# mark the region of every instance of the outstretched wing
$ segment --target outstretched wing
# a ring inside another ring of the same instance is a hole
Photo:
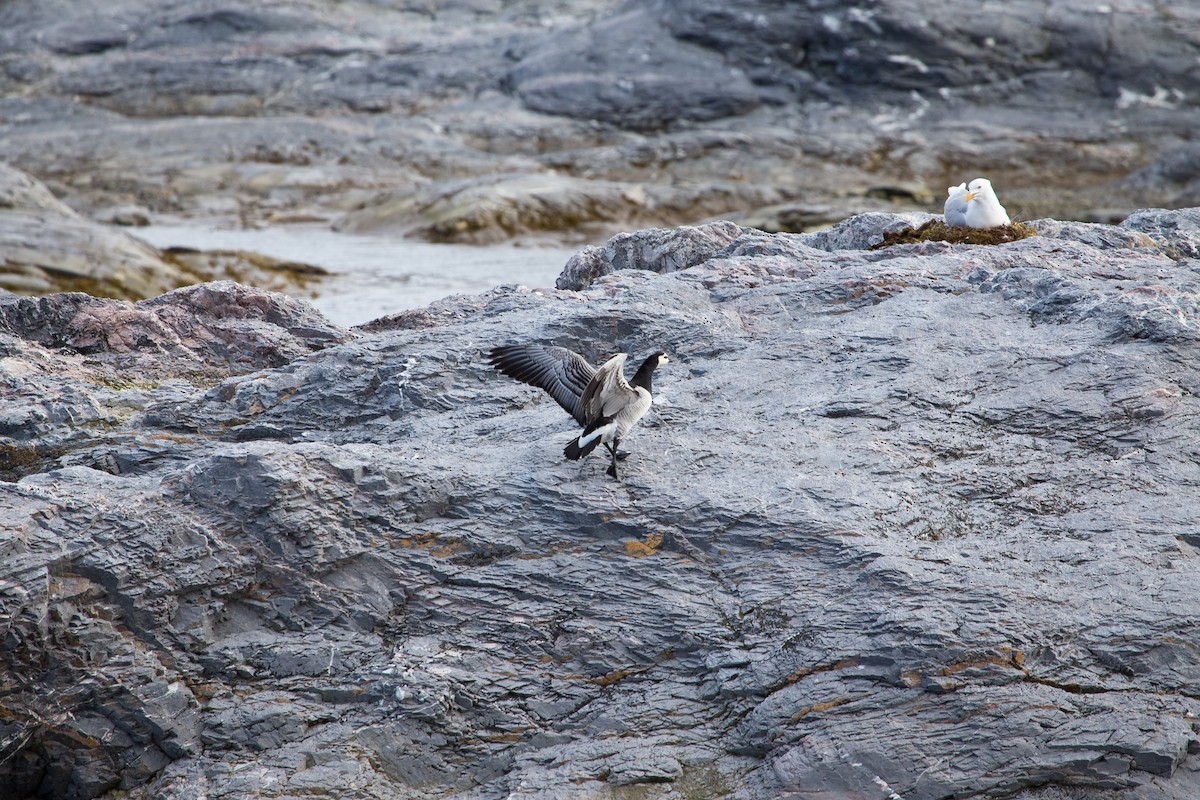
[[[544,390],[582,426],[586,424],[586,418],[581,399],[597,372],[583,357],[562,347],[528,344],[495,347],[488,354],[490,364],[503,374]]]
[[[582,394],[579,404],[587,424],[606,418],[611,418],[638,399],[637,392],[624,377],[623,370],[628,356],[623,352],[611,358],[601,366]]]

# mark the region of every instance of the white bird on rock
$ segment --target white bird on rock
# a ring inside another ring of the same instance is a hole
[[[965,222],[967,226],[980,229],[989,228],[1010,224],[1010,219],[1006,211],[999,201],[989,180],[982,178],[978,178],[970,182],[965,198],[967,205],[965,216]]]
[[[644,360],[631,381],[626,381],[622,370],[629,354],[620,353],[609,359],[597,370],[580,355],[565,348],[532,344],[495,347],[488,354],[491,365],[504,374],[544,390],[585,429],[565,447],[564,456],[576,461],[603,443],[611,455],[611,464],[607,473],[617,479],[617,461],[628,454],[617,452],[621,441],[651,406],[652,376],[657,367],[669,361],[664,352],[656,352]]]
[[[948,197],[944,206],[944,219],[947,226],[958,227],[967,225],[966,218],[967,201],[965,198],[968,191],[966,182],[947,188]]]

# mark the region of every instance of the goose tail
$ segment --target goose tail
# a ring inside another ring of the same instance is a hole
[[[609,431],[612,424],[612,418],[602,418],[588,426],[580,436],[568,443],[564,450],[564,456],[571,460],[577,460],[589,454],[601,443],[605,433]]]

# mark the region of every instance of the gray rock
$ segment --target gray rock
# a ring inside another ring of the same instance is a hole
[[[720,54],[673,38],[657,19],[656,4],[633,5],[532,51],[516,65],[509,77],[515,91],[525,105],[537,111],[562,116],[604,121],[635,130],[660,130],[682,121],[707,121],[745,113],[759,104],[758,92],[741,71],[730,66]]]
[[[616,235],[602,247],[588,246],[568,261],[556,282],[557,289],[579,290],[588,287],[598,278],[611,272],[629,269],[644,269],[662,273],[685,269],[699,264],[748,231],[730,222],[716,222],[700,226],[669,229],[665,228]]]
[[[5,213],[13,211],[32,212],[49,212],[62,217],[79,218],[78,214],[72,209],[53,195],[46,186],[27,174],[0,162],[0,209]]]
[[[1103,224],[1058,221],[1050,219],[1043,219],[1029,222],[1039,236],[1066,239],[1084,243],[1099,249],[1140,248],[1158,249],[1159,245],[1153,238],[1137,230],[1135,226],[1118,226]]]
[[[726,221],[714,222],[699,226],[649,230],[617,235],[601,247],[589,246],[571,258],[558,278],[556,288],[578,290],[589,286],[602,276],[628,269],[640,269],[666,273],[697,266],[710,259],[718,259],[722,263],[740,256],[754,256],[756,265],[764,265],[783,258],[781,269],[794,277],[796,261],[842,250],[865,250],[882,242],[884,232],[919,226],[935,216],[927,214],[890,214],[872,212],[847,219],[825,230],[803,235],[770,235]],[[1081,224],[1046,221],[1047,226],[1075,230],[1085,228]],[[1128,239],[1130,235],[1116,229],[1111,237]],[[1153,241],[1142,235],[1137,240],[1153,248]],[[1112,232],[1111,226],[1092,226]]]
[[[0,338],[5,397],[30,423],[0,428],[5,459],[51,442],[0,485],[0,620],[4,636],[3,776],[19,795],[95,797],[118,787],[130,798],[353,796],[408,797],[840,797],[844,796],[1192,799],[1200,790],[1195,606],[1200,602],[1196,527],[1197,259],[1168,257],[1200,243],[1191,212],[1146,210],[1120,228],[1039,221],[1040,235],[1000,246],[913,245],[860,249],[911,216],[862,215],[821,234],[772,235],[727,224],[632,233],[592,256],[606,274],[581,291],[499,288],[346,334],[327,326],[301,303],[228,284],[206,285],[135,305],[65,295],[4,301]],[[673,360],[656,378],[656,404],[630,442],[620,484],[599,463],[560,458],[573,423],[542,393],[493,373],[480,353],[499,342],[556,342],[592,357],[664,347]],[[120,323],[105,347],[80,337],[79,315],[99,309]],[[189,359],[206,364],[205,380],[178,378]],[[127,385],[96,385],[116,373]]]
[[[136,300],[160,295],[175,288],[234,275],[268,289],[299,291],[328,274],[323,268],[281,260],[244,251],[162,251],[114,227],[93,222],[55,198],[46,186],[24,173],[0,163],[0,289],[27,295],[47,294],[56,291],[81,291],[97,296]]]
[[[350,334],[328,323],[313,307],[287,297],[228,282],[187,287],[138,304],[92,297],[81,293],[55,295],[49,298],[0,297],[0,328],[9,336],[0,350],[11,366],[0,375],[6,401],[0,410],[0,476],[9,481],[43,469],[48,462],[87,467],[115,474],[140,474],[161,460],[179,460],[176,443],[151,432],[121,429],[132,417],[153,403],[175,404],[200,387],[208,387],[231,375],[286,364],[303,354],[350,339]],[[84,431],[113,431],[103,448],[76,448]],[[55,352],[62,358],[50,380],[42,353]]]
[[[1144,203],[1162,203],[1177,207],[1200,206],[1200,143],[1189,143],[1166,151],[1148,165],[1134,172],[1120,182],[1122,188],[1130,190],[1135,197]]]
[[[0,299],[0,313],[9,332],[45,347],[60,348],[79,354],[112,353],[120,360],[145,352],[200,364],[240,365],[250,369],[282,365],[304,353],[346,340],[347,334],[326,321],[313,307],[295,299],[226,281],[183,288],[136,304],[92,297],[81,293],[56,295],[51,298],[27,298],[9,297]],[[181,363],[155,365],[147,360],[136,370],[159,378],[180,367]]]
[[[992,178],[1015,218],[1111,220],[1135,207],[1191,205],[1196,182],[1170,183],[1187,172],[1186,143],[1193,134],[1198,74],[1190,35],[1196,12],[1140,0],[1119,5],[1023,0],[1003,6],[949,5],[937,10],[912,0],[804,5],[703,0],[562,0],[555,4],[477,0],[389,5],[365,1],[335,6],[285,0],[260,10],[216,0],[184,5],[156,0],[116,0],[91,13],[60,0],[9,0],[0,20],[0,158],[43,180],[75,209],[92,218],[113,219],[113,209],[134,205],[153,218],[193,217],[259,225],[291,219],[327,220],[346,229],[390,229],[412,236],[469,241],[539,238],[595,242],[622,230],[724,219],[802,233],[858,212],[934,211],[945,186],[982,174]],[[1165,159],[1135,180],[1124,180],[1161,156]]]
[[[808,246],[829,252],[835,252],[839,250],[865,250],[881,243],[885,232],[899,230],[909,227],[918,227],[936,216],[928,214],[906,214],[896,215],[876,212],[855,216],[841,222],[829,228],[804,237],[801,241]]]
[[[1188,102],[1179,95],[1189,74],[1195,77],[1197,65],[1188,58],[1183,21],[1149,13],[1150,3],[1118,8],[1069,3],[1030,4],[1021,7],[941,6],[934,19],[927,6],[913,0],[864,5],[786,7],[765,3],[734,9],[711,0],[670,0],[660,5],[661,18],[676,37],[725,53],[758,84],[783,86],[794,91],[832,93],[847,100],[870,90],[900,93],[974,90],[989,85],[1002,93],[1005,85],[1020,85],[1038,95],[1070,87],[1075,91],[1117,99],[1123,92],[1153,94],[1159,88],[1179,102]],[[1185,20],[1195,23],[1194,11],[1188,11]]]
[[[1188,208],[1175,211],[1167,211],[1160,209],[1143,210],[1130,215],[1122,224],[1123,228],[1144,233],[1151,238],[1160,249],[1171,258],[1181,260],[1200,258],[1200,208]]]
[[[0,288],[30,293],[67,289],[81,289],[104,295],[138,298],[149,297],[195,281],[195,277],[162,260],[156,249],[117,230],[86,220],[65,204],[55,198],[44,185],[19,170],[0,164],[0,273]]]
[[[1145,188],[1179,188],[1200,179],[1200,144],[1190,143],[1167,151],[1145,167],[1131,174],[1124,183]]]
[[[633,185],[583,180],[561,176],[534,173],[454,182],[416,191],[405,190],[382,193],[338,220],[334,229],[358,232],[398,231],[434,242],[468,241],[477,244],[493,243],[531,234],[562,233],[579,234],[597,226],[603,226],[627,215],[626,209],[646,204],[645,190]]]
[[[98,221],[125,227],[142,227],[150,224],[150,212],[142,207],[130,204],[118,206],[108,210]]]

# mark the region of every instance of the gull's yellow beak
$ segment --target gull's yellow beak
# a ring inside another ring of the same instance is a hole
[[[969,201],[973,199],[977,196],[978,192],[968,192],[964,198],[965,201]]]

